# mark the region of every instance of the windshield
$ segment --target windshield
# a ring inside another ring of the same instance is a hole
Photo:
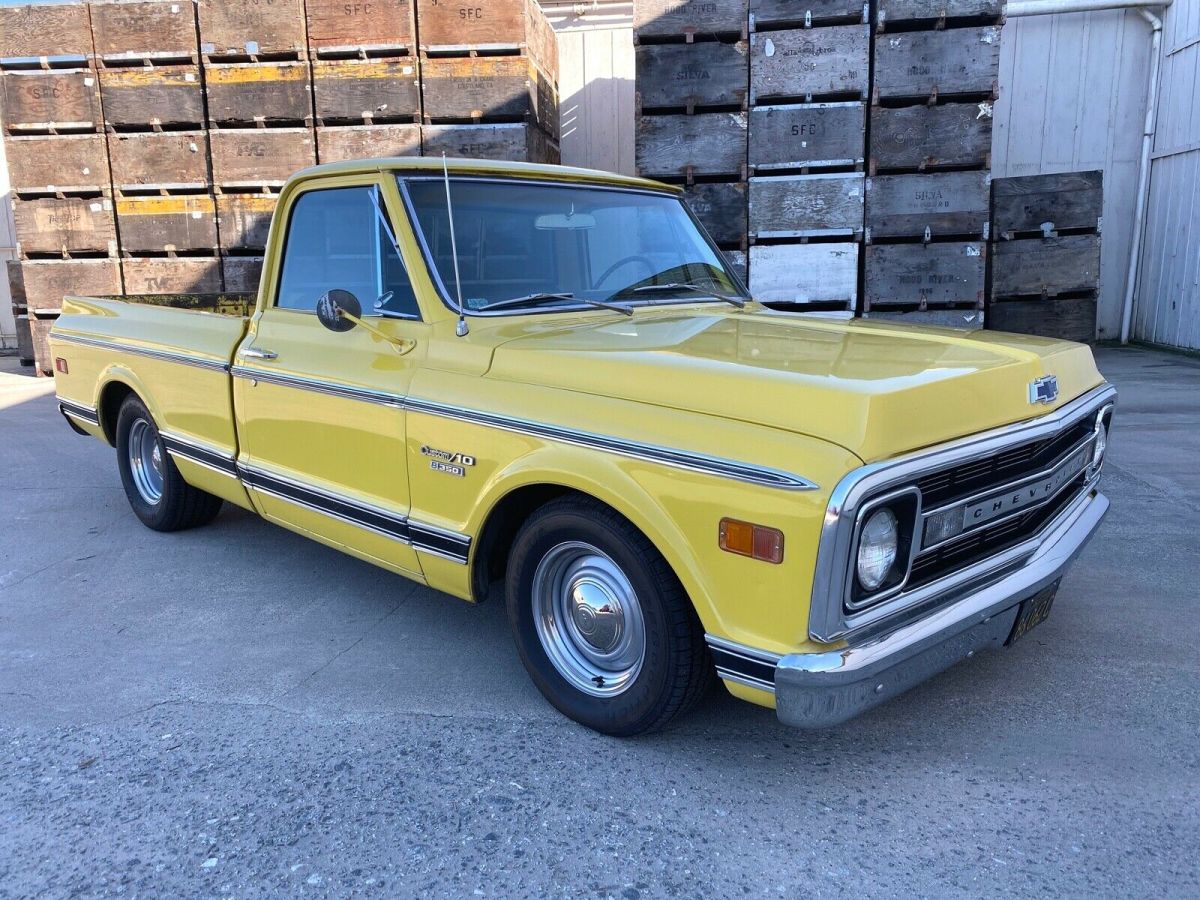
[[[462,295],[466,311],[479,311],[500,303],[506,312],[546,311],[603,302],[637,305],[671,302],[705,302],[724,296],[746,297],[743,287],[676,197],[667,194],[571,185],[567,186],[452,178],[450,184]],[[455,296],[455,272],[444,182],[440,179],[402,179],[433,264],[451,299]]]

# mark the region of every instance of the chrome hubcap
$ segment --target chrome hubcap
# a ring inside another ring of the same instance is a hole
[[[143,419],[138,419],[131,425],[128,443],[128,455],[133,481],[140,496],[147,504],[154,505],[161,500],[163,489],[163,459],[156,429],[151,423]]]
[[[545,652],[557,671],[574,687],[592,696],[605,697],[621,694],[635,680],[644,662],[646,638],[642,611],[634,589],[622,570],[602,551],[584,542],[568,542],[553,547],[536,567],[532,587],[532,602],[537,634]]]

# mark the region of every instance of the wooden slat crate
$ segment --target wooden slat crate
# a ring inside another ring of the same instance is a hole
[[[795,27],[804,27],[806,22],[815,23],[864,17],[865,0],[750,0],[749,9],[751,31]]]
[[[198,52],[196,25],[196,8],[194,3],[174,0],[118,0],[118,2],[95,2],[91,4],[92,33],[97,56],[104,60],[196,59]]]
[[[12,189],[18,193],[90,192],[107,191],[109,187],[109,170],[104,135],[96,133],[89,134],[9,137],[5,138],[5,149]]]
[[[8,265],[10,286],[14,302],[27,306],[31,312],[53,313],[61,309],[63,297],[68,294],[101,296],[121,294],[121,278],[118,260],[114,258],[98,259],[44,260],[9,261]]]
[[[866,181],[866,223],[869,241],[881,238],[963,235],[985,236],[988,230],[989,218],[990,174],[982,171],[966,171],[929,174],[888,175],[869,177]]]
[[[421,127],[423,154],[429,156],[439,156],[444,152],[449,156],[454,156],[509,161],[525,161],[557,164],[560,160],[559,146],[537,126],[526,124],[481,124],[477,125],[425,125]]]
[[[420,86],[417,73],[417,61],[415,57],[381,60],[341,60],[313,62],[313,85],[317,122],[350,121],[363,122],[397,120],[416,121],[420,114]]]
[[[1100,272],[1100,236],[1096,234],[1081,234],[1038,239],[1003,241],[994,244],[992,298],[1032,296],[1049,296],[1098,289]]]
[[[367,126],[320,127],[316,130],[317,149],[320,162],[326,162],[381,157],[421,156],[421,128],[414,124],[384,124]]]
[[[729,264],[745,284],[749,280],[748,273],[747,252],[742,250],[724,250],[724,254],[727,259]]]
[[[746,140],[747,118],[746,113],[711,113],[696,115],[641,116],[636,122],[636,165],[641,175],[661,176],[718,175],[744,177],[746,162]]]
[[[717,244],[744,246],[747,240],[747,191],[745,183],[697,183],[685,189],[685,200],[713,239]]]
[[[306,60],[263,64],[251,63],[215,64],[206,66],[204,73],[210,122],[219,124],[274,123],[295,123],[311,120],[313,111],[310,65]]]
[[[999,67],[1000,28],[995,25],[941,30],[880,34],[875,38],[875,99],[923,99],[936,96],[971,95],[992,96],[996,93]]]
[[[19,199],[12,201],[17,240],[23,254],[49,253],[53,254],[99,252],[116,256],[116,235],[112,202],[108,197],[78,197]]]
[[[204,131],[165,131],[140,133],[111,133],[107,136],[113,183],[118,190],[127,192],[154,189],[178,189],[195,190],[204,188],[209,182],[208,136]]]
[[[988,308],[987,325],[989,329],[1037,335],[1087,343],[1095,342],[1097,303],[1095,296],[1068,298],[1056,298],[992,303]]]
[[[793,169],[860,165],[864,160],[865,130],[865,105],[860,101],[775,106],[757,106],[750,111],[749,164],[752,170]]]
[[[132,295],[194,293],[218,293],[222,290],[220,260],[216,257],[144,257],[122,259],[122,265],[126,293]]]
[[[1076,230],[1100,230],[1103,202],[1103,173],[1099,171],[1082,172],[1002,178],[993,180],[993,234],[1007,239],[1016,234],[1042,232],[1045,225],[1052,231]]]
[[[201,52],[207,56],[223,55],[269,57],[287,56],[294,59],[306,53],[304,0],[203,0],[198,5],[198,12]]]
[[[642,109],[726,106],[742,107],[746,100],[749,76],[748,45],[744,40],[733,43],[712,42],[701,44],[644,44],[636,47],[636,89]]]
[[[524,48],[538,66],[555,79],[558,68],[557,42],[552,29],[536,0],[489,0],[485,3],[460,0],[416,0],[417,29],[421,51],[461,53],[469,50],[484,51]]]
[[[260,250],[265,248],[272,216],[277,202],[277,194],[223,194],[217,197],[216,206],[222,250]]]
[[[808,237],[827,235],[850,236],[862,232],[864,218],[863,175],[859,173],[800,175],[751,178],[749,190],[749,229],[751,237],[758,239]]]
[[[743,34],[747,26],[748,9],[747,0],[639,0],[634,5],[634,29],[639,41],[649,38]]]
[[[57,313],[44,313],[42,314],[31,314],[28,318],[33,348],[35,371],[40,376],[52,376],[55,368],[49,343],[49,334],[52,327],[57,318]]]
[[[759,245],[751,247],[749,253],[750,289],[755,298],[772,302],[842,304],[848,309],[853,309],[858,296],[858,263],[859,245],[854,243],[810,243],[790,245]]]
[[[421,68],[423,113],[426,120],[510,120],[521,117],[536,123],[552,136],[558,132],[558,107],[555,87],[526,56],[500,56],[492,57],[430,58],[423,61]]]
[[[971,104],[920,105],[896,108],[874,107],[872,111],[870,156],[872,172],[902,169],[925,169],[931,167],[956,166],[990,167],[993,117],[990,101]]]
[[[1004,0],[877,0],[876,22],[881,29],[892,23],[920,21],[934,22],[966,18],[971,19],[998,19],[1003,13]]]
[[[100,70],[100,83],[105,123],[113,126],[180,125],[201,125],[204,121],[204,100],[198,64],[162,65],[140,68],[117,68]]]
[[[215,250],[217,246],[216,208],[212,195],[189,195],[185,196],[153,196],[118,198],[116,208],[122,251],[132,253],[139,253],[163,251]]]
[[[315,163],[315,148],[312,130],[308,128],[217,129],[209,133],[212,157],[213,183],[219,187],[280,186],[295,172]]]
[[[929,307],[965,306],[982,309],[984,304],[986,273],[986,245],[981,242],[949,243],[870,245],[866,248],[864,290],[865,309],[870,310],[888,306]]]
[[[264,260],[262,256],[227,256],[222,258],[221,264],[224,283],[224,292],[229,293],[237,293],[252,294],[257,292]]]
[[[65,130],[75,131],[96,130],[103,124],[96,71],[90,69],[46,71],[7,71],[0,79],[3,95],[4,124],[9,132]]]
[[[79,3],[66,5],[33,4],[24,6],[0,6],[0,60],[62,57],[83,58],[92,56],[92,42],[89,21],[89,7]]]
[[[35,358],[35,353],[30,322],[28,314],[17,315],[15,321],[17,342],[18,360],[22,366],[34,366]]]
[[[412,0],[361,0],[357,2],[342,0],[306,0],[305,5],[307,18],[308,46],[317,56],[347,52],[389,50],[403,50],[411,52],[415,49],[415,22]]]
[[[869,61],[869,25],[847,25],[813,29],[794,29],[752,34],[751,39],[751,104],[774,100],[865,96],[868,89]]]
[[[907,326],[950,328],[969,330],[977,330],[985,326],[985,312],[980,309],[929,309],[925,310],[897,311],[879,310],[864,314],[864,319]]]

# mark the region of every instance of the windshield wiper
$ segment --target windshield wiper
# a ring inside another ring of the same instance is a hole
[[[702,294],[734,305],[740,309],[745,307],[745,301],[740,298],[724,294],[715,290],[707,289],[691,283],[668,283],[664,284],[653,284],[632,288],[632,293],[671,291],[686,290]]]
[[[528,305],[532,305],[551,300],[563,300],[580,302],[593,306],[617,311],[629,316],[633,316],[633,311],[629,307],[613,303],[586,298],[579,298],[568,292],[536,292],[523,296],[487,304],[475,310],[480,312]]]

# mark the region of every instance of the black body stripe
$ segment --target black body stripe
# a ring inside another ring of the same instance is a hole
[[[218,470],[227,474],[236,476],[238,472],[234,460],[223,454],[213,450],[184,442],[170,435],[161,434],[164,445],[171,453]]]
[[[710,650],[718,670],[740,676],[749,680],[763,683],[767,686],[773,687],[775,682],[775,665],[766,661],[753,659],[720,647],[710,645]]]
[[[75,417],[91,424],[99,424],[98,412],[90,407],[60,398],[58,401],[62,411]]]

